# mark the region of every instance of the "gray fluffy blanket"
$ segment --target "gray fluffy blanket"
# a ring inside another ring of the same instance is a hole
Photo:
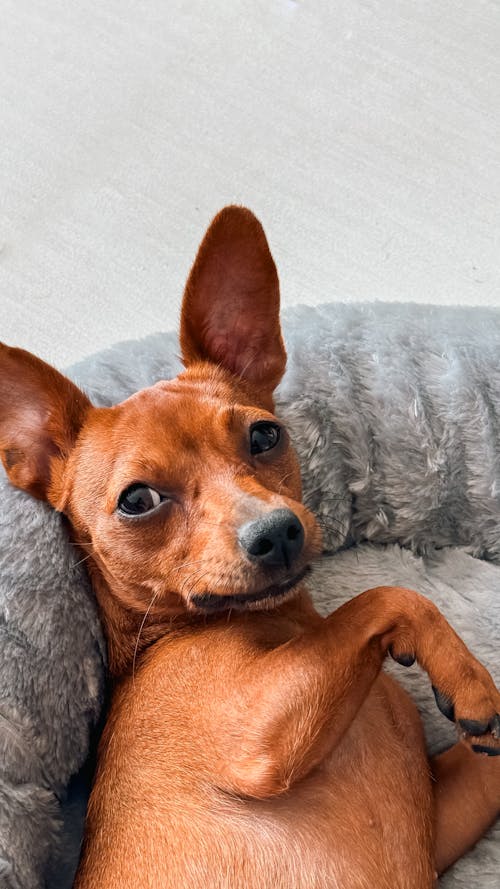
[[[319,517],[329,555],[319,563],[311,582],[318,600],[326,612],[368,586],[393,582],[416,588],[435,601],[500,683],[498,656],[500,636],[500,454],[500,312],[483,310],[394,305],[349,306],[336,304],[316,308],[294,307],[285,313],[284,327],[289,355],[288,372],[279,390],[278,411],[289,423],[302,463],[306,501]],[[92,596],[83,570],[66,537],[62,520],[43,505],[10,488],[3,477],[0,482],[4,508],[0,517],[0,632],[1,636],[0,781],[0,887],[7,889],[36,889],[69,886],[79,837],[82,795],[67,784],[85,761],[104,695],[104,648]],[[99,405],[117,402],[140,388],[178,372],[177,343],[174,334],[159,334],[138,342],[123,343],[74,367],[70,374]],[[499,889],[500,835],[498,828],[441,880],[446,889]],[[421,708],[432,750],[452,742],[453,733],[430,699],[427,679],[415,668],[405,671],[398,667],[398,677],[409,687]]]

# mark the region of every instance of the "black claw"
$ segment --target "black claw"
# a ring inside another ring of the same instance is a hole
[[[490,747],[483,745],[476,745],[472,744],[472,749],[475,753],[484,754],[491,756],[495,756],[500,755],[500,748],[496,748]]]
[[[440,691],[434,686],[432,687],[437,706],[444,716],[454,723],[455,720],[454,705],[450,698]]]
[[[389,649],[389,652],[392,658],[398,663],[403,666],[408,667],[412,666],[415,662],[415,655],[408,653],[402,653],[397,655],[393,654],[392,645]]]
[[[500,714],[496,714],[490,722],[490,729],[494,737],[500,740]]]
[[[463,719],[459,719],[459,724],[464,731],[468,734],[474,736],[479,736],[488,733],[490,722],[482,722],[475,720]]]

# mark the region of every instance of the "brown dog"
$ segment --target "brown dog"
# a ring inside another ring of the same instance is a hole
[[[362,889],[423,889],[479,838],[500,810],[500,760],[482,754],[500,752],[500,697],[490,677],[430,602],[409,590],[384,587],[363,593],[323,620],[314,609],[302,582],[310,560],[320,551],[320,536],[313,517],[301,504],[299,468],[286,431],[273,415],[273,392],[285,369],[285,353],[280,333],[278,278],[261,225],[248,210],[229,206],[216,217],[203,241],[186,287],[181,319],[181,346],[186,371],[172,381],[158,383],[110,409],[96,409],[72,383],[27,352],[0,347],[0,450],[10,481],[68,515],[75,539],[85,552],[107,635],[114,692],[88,815],[83,855],[76,883],[77,889]],[[380,671],[388,651],[403,664],[416,658],[432,680],[440,708],[457,721],[461,742],[428,765],[418,712],[401,688]]]

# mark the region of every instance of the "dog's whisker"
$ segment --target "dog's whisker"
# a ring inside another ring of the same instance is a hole
[[[198,559],[196,560],[191,560],[172,567],[165,577],[168,577],[173,571],[177,571],[183,568],[192,566],[192,565],[205,563],[208,560],[204,559]]]
[[[349,523],[342,523],[322,522],[321,520],[317,520],[317,523],[321,531],[337,534],[346,534],[349,528]]]
[[[137,637],[134,649],[132,664],[132,682],[135,687],[135,672],[136,662],[140,638],[143,629],[147,618],[159,594],[159,591],[154,593],[154,594],[144,615],[138,631]]]
[[[79,550],[88,554],[94,554],[99,553],[97,549],[91,542],[80,543],[77,541],[68,541],[69,545],[72,546],[75,550]]]
[[[288,478],[292,475],[292,471],[289,472],[283,476],[279,483],[278,488],[278,493],[282,493],[281,492],[282,487]]]
[[[134,649],[132,665],[132,678],[135,685],[135,671],[138,652],[140,639],[143,630],[147,619],[156,601],[159,597],[161,593],[161,590],[156,590],[152,597],[148,607],[145,612],[140,625]],[[172,572],[194,564],[199,564],[208,560],[191,560],[187,562],[181,563],[172,567],[166,576],[168,577]],[[175,617],[175,616],[171,616],[170,623],[171,625]]]
[[[216,521],[212,521],[205,519],[198,519],[196,524],[202,525],[206,525],[210,527],[215,527],[217,528],[227,526],[231,526],[230,522],[223,520]]]
[[[348,530],[348,524],[331,524],[320,522],[318,522],[321,531],[337,534],[345,534]]]
[[[322,493],[322,489],[319,487],[311,491],[308,491],[304,498],[304,502],[311,498],[312,495],[316,493],[321,493],[320,502],[328,502],[351,501],[352,497],[348,495],[330,495],[324,496]]]
[[[74,570],[86,561],[93,555],[92,553],[88,553],[88,554],[78,561],[71,566],[71,570],[73,571]]]
[[[209,575],[209,571],[203,572],[199,571],[193,573],[188,580],[189,581],[196,577],[194,584],[198,584],[205,577]],[[189,596],[191,596],[194,590],[194,585],[188,589],[187,594]],[[185,581],[181,589],[184,591],[186,585]]]
[[[207,576],[210,572],[200,568],[193,572],[185,579],[181,585],[180,592],[182,596],[187,584],[192,583],[198,583],[203,577]],[[189,596],[192,592],[192,587],[188,592]],[[208,560],[204,560],[207,562]],[[196,578],[196,580],[193,579]]]

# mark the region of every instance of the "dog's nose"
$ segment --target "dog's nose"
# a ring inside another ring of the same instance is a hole
[[[256,520],[247,523],[240,528],[238,534],[239,543],[248,556],[270,567],[284,567],[289,568],[302,551],[304,540],[304,529],[299,519],[290,509],[275,509]]]

